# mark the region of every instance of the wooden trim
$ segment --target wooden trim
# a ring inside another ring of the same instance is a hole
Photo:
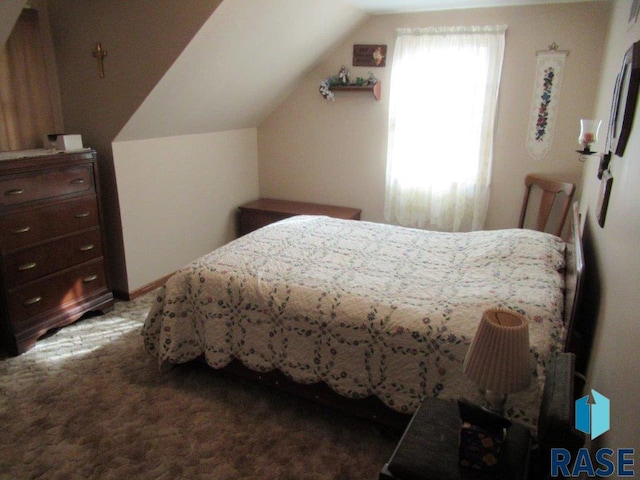
[[[129,301],[133,300],[154,290],[163,286],[166,282],[173,274],[173,272],[144,286],[131,292],[114,292],[118,298]]]

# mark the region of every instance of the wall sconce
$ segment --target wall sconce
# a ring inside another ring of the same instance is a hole
[[[530,366],[528,321],[524,316],[514,312],[502,309],[490,309],[484,312],[477,331],[464,361],[463,372],[477,385],[485,391],[485,408],[502,416],[507,394],[517,392],[524,389],[529,385],[532,374]]]
[[[601,120],[580,119],[580,134],[577,142],[582,146],[582,150],[576,150],[580,155],[579,159],[582,163],[586,160],[583,156],[598,155],[600,158],[598,173],[598,178],[601,179],[604,171],[608,168],[609,163],[611,159],[611,153],[603,154],[599,154],[591,150],[591,146],[598,140],[598,132],[601,125]]]
[[[598,132],[601,124],[601,120],[580,119],[580,133],[578,141],[581,146],[582,144],[583,149],[577,152],[586,155],[592,154],[591,147],[598,139]]]

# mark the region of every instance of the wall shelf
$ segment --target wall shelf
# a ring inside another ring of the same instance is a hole
[[[371,86],[344,85],[339,85],[331,86],[330,90],[334,91],[357,92],[371,92],[376,100],[380,100],[381,82],[379,81]]]

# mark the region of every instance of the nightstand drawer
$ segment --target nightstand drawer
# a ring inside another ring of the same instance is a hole
[[[101,290],[107,291],[105,269],[103,259],[99,259],[80,266],[74,269],[65,271],[58,275],[10,291],[8,296],[9,311],[12,324],[19,330],[30,325],[35,318],[50,311],[58,310],[69,305],[82,302],[85,298]]]
[[[0,217],[0,247],[3,253],[21,248],[74,232],[91,228],[99,225],[98,207],[95,195],[70,201],[53,204],[49,206],[18,212]]]
[[[34,173],[28,173],[0,180],[0,206],[8,206],[70,194],[94,191],[92,165],[79,165],[41,171]]]
[[[92,230],[17,252],[6,257],[4,262],[6,270],[6,283],[10,289],[27,282],[85,262],[103,255],[100,229],[97,227]]]

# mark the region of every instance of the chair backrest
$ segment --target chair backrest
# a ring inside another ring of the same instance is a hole
[[[560,199],[562,200],[561,206],[560,217],[557,227],[551,232],[558,236],[561,236],[573,197],[575,190],[575,184],[567,182],[559,182],[544,178],[533,174],[528,174],[525,179],[525,192],[518,227],[523,229],[530,200],[530,194],[533,186],[538,187],[541,191],[540,203],[535,224],[535,230],[542,231],[546,231],[550,216],[557,196],[562,192],[566,195]]]

